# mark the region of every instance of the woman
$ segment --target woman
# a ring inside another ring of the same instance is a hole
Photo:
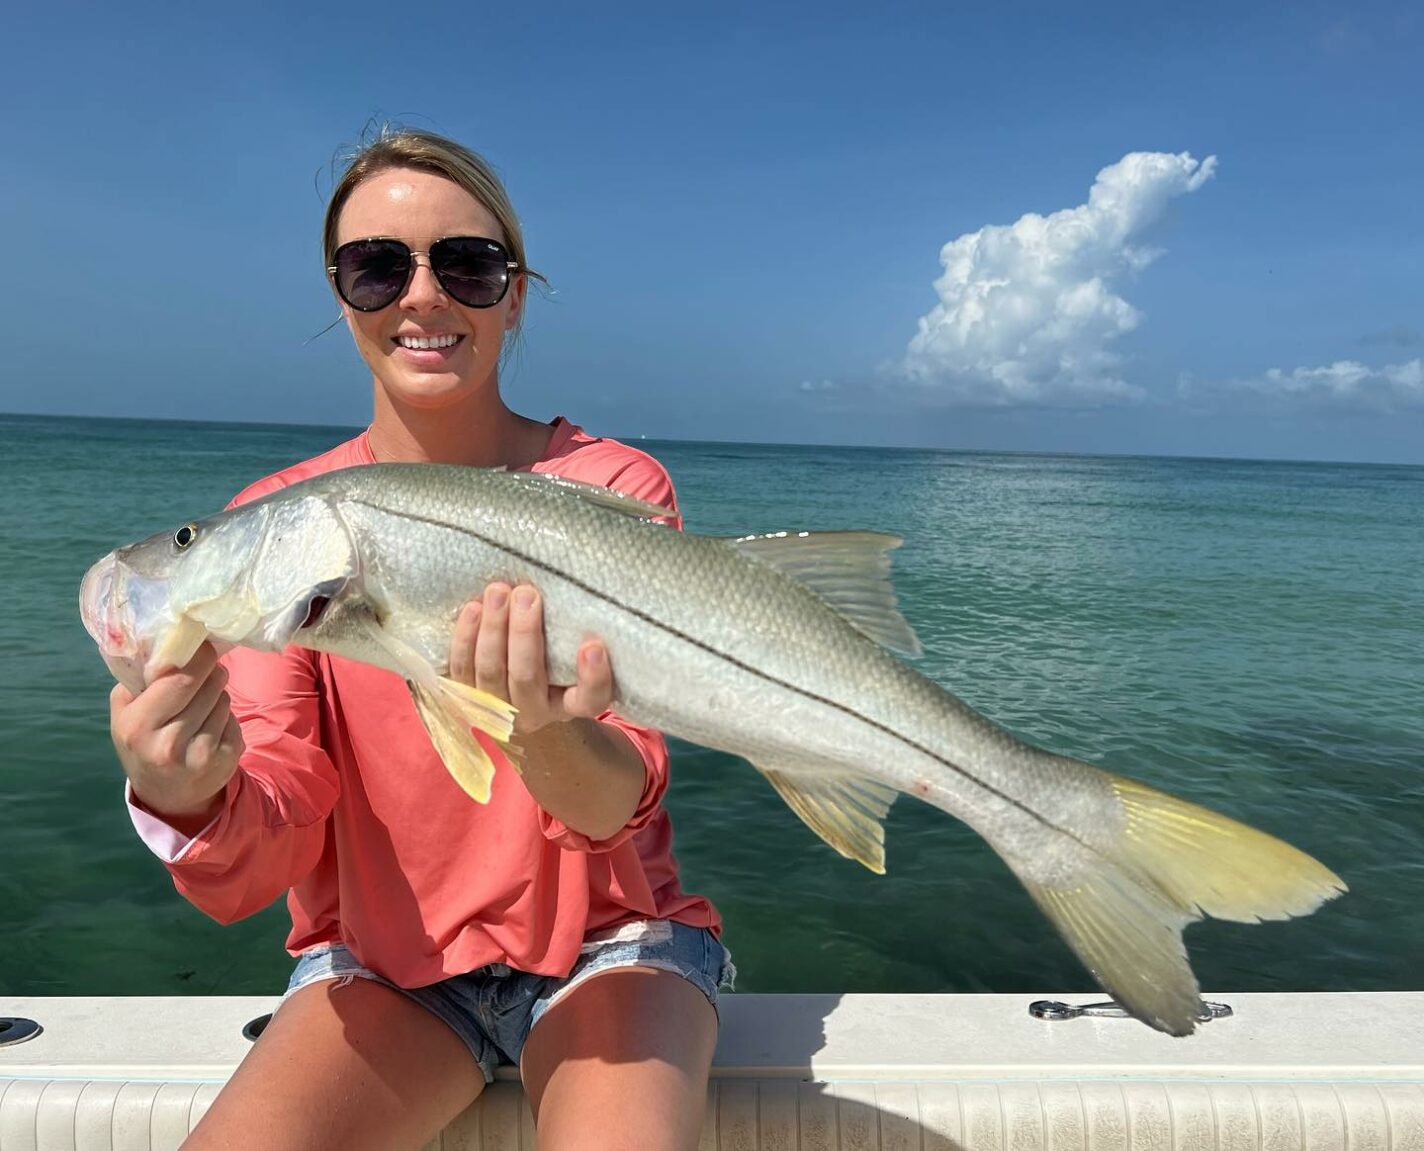
[[[716,988],[730,968],[713,906],[679,888],[666,813],[667,753],[662,737],[612,716],[613,668],[596,638],[581,647],[574,685],[548,684],[538,589],[497,583],[473,591],[455,626],[450,674],[513,703],[524,775],[501,763],[488,807],[471,803],[440,764],[398,676],[295,647],[277,656],[238,649],[219,661],[208,645],[183,669],[159,675],[137,696],[118,685],[111,696],[111,732],[128,777],[131,817],[187,899],[224,923],[256,911],[287,890],[296,968],[281,1008],[186,1143],[186,1147],[420,1147],[476,1097],[500,1060],[518,1063],[536,1118],[540,1149],[695,1147],[716,1033]],[[378,461],[424,461],[554,472],[677,508],[669,479],[654,459],[621,444],[588,436],[562,418],[546,425],[516,414],[499,394],[498,367],[503,341],[521,320],[529,276],[519,224],[496,177],[476,154],[431,133],[389,132],[357,153],[328,204],[323,244],[330,276],[355,343],[374,375],[374,416],[357,439],[251,486],[235,504],[328,469]]]

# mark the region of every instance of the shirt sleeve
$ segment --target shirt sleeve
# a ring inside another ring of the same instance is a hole
[[[634,812],[626,824],[611,836],[601,840],[595,840],[573,829],[540,808],[539,813],[540,828],[547,839],[566,849],[595,854],[611,851],[635,835],[652,820],[659,810],[669,782],[669,758],[664,737],[655,730],[637,726],[609,711],[598,717],[600,723],[623,731],[641,755],[645,770],[644,788]]]
[[[661,806],[669,781],[669,758],[665,738],[657,730],[638,726],[610,711],[598,716],[599,722],[623,732],[641,755],[645,769],[644,788],[633,814],[623,827],[605,840],[593,840],[540,809],[540,827],[546,838],[564,848],[595,854],[611,851],[634,836],[654,818]],[[632,458],[606,481],[605,485],[628,495],[669,508],[668,526],[681,531],[682,523],[672,482],[664,468],[654,459],[641,453],[631,454]]]
[[[639,499],[667,507],[670,513],[664,522],[680,531],[683,526],[674,488],[666,471],[654,458],[637,453],[626,465],[619,468],[608,481],[605,486]]]
[[[228,689],[246,746],[236,772],[225,789],[223,806],[213,821],[190,840],[130,800],[130,813],[140,837],[164,862],[178,891],[202,911],[221,923],[230,923],[261,910],[305,877],[319,861],[325,842],[325,825],[340,791],[337,771],[320,743],[320,707],[316,657],[311,653],[291,648],[279,655],[237,648],[222,658],[230,674]]]

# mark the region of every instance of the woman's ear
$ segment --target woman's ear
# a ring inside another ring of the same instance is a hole
[[[515,276],[513,283],[510,285],[508,297],[510,303],[504,326],[506,331],[514,330],[520,321],[526,300],[528,277],[521,272]]]

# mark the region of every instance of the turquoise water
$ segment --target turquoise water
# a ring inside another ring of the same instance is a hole
[[[1424,468],[646,442],[674,475],[690,529],[721,534],[793,528],[881,527],[907,539],[895,560],[903,609],[927,649],[920,669],[1019,735],[1187,796],[1288,838],[1338,870],[1353,891],[1309,918],[1277,925],[1200,924],[1187,932],[1195,966],[1207,990],[1419,990],[1424,932]],[[341,429],[0,417],[0,995],[270,993],[283,986],[288,968],[282,905],[227,929],[209,922],[184,902],[129,827],[107,730],[108,676],[77,619],[77,587],[86,565],[113,546],[218,508],[248,481],[345,439]],[[1086,989],[1090,983],[998,859],[963,825],[903,798],[887,823],[889,875],[877,878],[822,846],[745,763],[677,743],[670,801],[686,886],[707,892],[722,908],[744,991],[1024,991]]]

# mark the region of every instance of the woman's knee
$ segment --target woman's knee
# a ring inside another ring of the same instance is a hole
[[[366,979],[322,981],[301,989],[286,999],[185,1145],[187,1150],[233,1147],[296,1148],[334,1147],[420,1147],[479,1095],[485,1080],[473,1056],[452,1030],[426,1009],[390,987]]]
[[[603,972],[577,987],[547,1011],[530,1034],[520,1067],[536,1120],[541,1148],[645,1147],[649,1149],[695,1147],[703,1124],[708,1076],[717,1035],[716,1013],[702,991],[678,975],[658,970],[626,968]]]

